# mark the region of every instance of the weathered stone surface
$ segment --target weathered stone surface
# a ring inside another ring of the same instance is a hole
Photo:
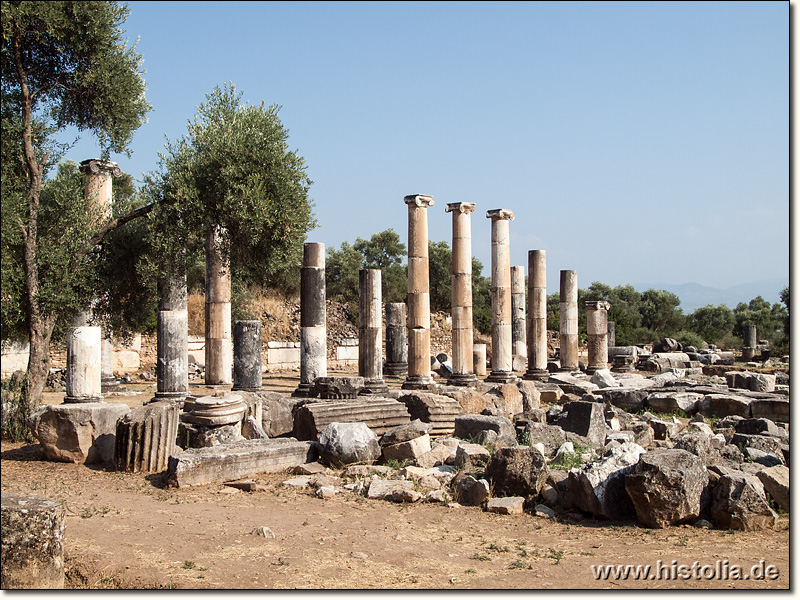
[[[734,424],[735,433],[759,435],[767,435],[777,437],[785,437],[781,433],[785,434],[785,431],[779,429],[773,421],[764,418],[747,419],[737,420]]]
[[[552,456],[567,439],[565,431],[558,426],[541,423],[530,423],[525,425],[525,430],[523,434],[523,441],[532,445],[540,443],[545,447],[545,452],[546,456]]]
[[[614,520],[624,520],[632,518],[635,513],[635,508],[625,490],[625,477],[633,468],[645,450],[635,443],[627,442],[612,450],[609,454],[594,462],[570,471],[565,498],[566,507],[577,507],[582,511],[602,518]]]
[[[701,433],[696,433],[688,432],[678,436],[675,440],[674,448],[687,451],[698,457],[704,464],[711,464],[718,457],[718,453],[714,452],[710,437]]]
[[[368,399],[357,399],[341,401],[305,401],[295,406],[293,410],[294,420],[294,436],[299,439],[306,440],[313,440],[318,438],[325,427],[331,423],[353,423],[358,422],[366,424],[376,435],[380,435],[393,428],[411,421],[406,406],[398,401],[386,398],[376,398],[372,397]]]
[[[369,487],[367,491],[367,497],[371,499],[385,499],[391,496],[398,491],[414,491],[414,485],[413,481],[405,480],[395,480],[391,479],[387,480],[375,479],[369,483]]]
[[[513,415],[523,411],[523,396],[516,384],[509,383],[507,384],[501,384],[493,386],[485,395],[490,397],[500,416],[510,419]]]
[[[729,388],[745,389],[758,392],[774,392],[776,383],[776,376],[772,374],[755,373],[747,371],[731,371],[725,373],[725,378]]]
[[[391,429],[382,435],[380,439],[380,445],[385,446],[407,442],[420,437],[427,435],[430,425],[419,420],[415,420]]]
[[[489,497],[489,483],[484,479],[477,480],[473,477],[465,474],[462,472],[452,479],[451,486],[456,501],[465,506],[481,506]]]
[[[222,446],[192,449],[177,453],[169,458],[168,477],[170,484],[178,487],[208,484],[249,477],[262,473],[278,472],[304,463],[316,461],[317,455],[316,445],[310,442],[299,442],[291,438],[268,440],[246,440]]]
[[[454,419],[461,414],[461,408],[458,402],[452,398],[441,395],[422,392],[406,392],[397,400],[405,405],[412,420],[417,419],[430,424],[429,434],[435,437],[453,434],[455,428]]]
[[[688,392],[683,392],[678,390],[667,392],[655,392],[648,395],[645,401],[645,406],[649,409],[658,412],[662,412],[666,413],[682,411],[688,415],[693,414],[696,410],[698,402],[704,397],[700,394]]]
[[[685,522],[698,517],[701,510],[701,497],[708,482],[708,476],[703,462],[695,455],[681,449],[660,449],[642,454],[631,472],[625,476],[625,488],[634,505],[639,521],[648,526],[659,528]]]
[[[705,395],[698,403],[697,407],[698,411],[704,415],[711,415],[720,417],[733,416],[750,417],[750,409],[751,399],[740,395],[726,394],[718,394],[714,393]]]
[[[366,380],[362,377],[329,377],[317,377],[314,381],[314,386],[320,398],[325,399],[354,399],[364,387]]]
[[[383,477],[389,477],[396,474],[397,469],[383,465],[351,465],[346,468],[344,473],[345,477],[352,478],[361,478],[370,477],[373,475],[377,475]]]
[[[460,389],[451,389],[442,391],[442,395],[452,398],[458,402],[462,414],[479,414],[487,408],[491,409],[495,408],[494,399],[472,388],[465,387]]]
[[[269,437],[276,437],[293,433],[294,422],[292,411],[295,405],[303,401],[299,398],[285,397],[276,392],[264,391],[253,392],[237,391],[242,397],[242,401],[249,407],[249,411],[258,421],[258,405],[260,405],[261,424],[264,431]]]
[[[133,409],[118,420],[116,428],[114,461],[117,469],[135,472],[159,472],[167,469],[169,456],[173,454],[176,448],[180,408],[176,402],[168,400],[153,403]]]
[[[490,430],[496,432],[498,436],[516,438],[516,430],[509,419],[504,417],[480,415],[461,415],[454,418],[454,436],[463,439],[469,439],[474,437],[483,430]]]
[[[177,445],[184,449],[191,448],[197,448],[212,447],[221,445],[234,443],[243,440],[241,423],[237,422],[232,424],[210,427],[203,425],[197,425],[190,423],[180,422],[178,428],[178,434]]]
[[[605,443],[606,428],[603,403],[576,401],[564,404],[564,411],[559,417],[557,423],[565,432],[572,432],[588,438],[594,447],[602,447]]]
[[[592,393],[600,389],[600,387],[586,379],[582,379],[566,373],[552,373],[547,383],[555,383],[561,388],[564,393],[569,393],[581,396],[587,393]]]
[[[524,496],[539,495],[547,480],[548,472],[546,457],[535,447],[508,447],[498,449],[492,456],[486,466],[485,473],[486,479],[490,481],[495,495],[516,496]]]
[[[755,475],[751,475],[740,472],[731,472],[720,477],[714,489],[711,510],[711,516],[715,523],[724,528],[751,531],[773,528],[777,516],[770,507],[765,494],[763,484]]]
[[[430,451],[416,458],[416,461],[419,466],[425,468],[432,468],[439,465],[453,464],[457,450],[443,444],[437,444],[432,446]]]
[[[242,423],[242,436],[246,439],[269,439],[269,437],[263,429],[260,423],[252,416],[248,416]]]
[[[0,500],[0,530],[2,530],[2,550],[0,556],[0,585],[4,590],[15,589],[64,589],[64,548],[65,508],[61,503],[47,498],[20,494],[2,493]]]
[[[597,385],[599,389],[606,388],[620,387],[619,385],[611,373],[609,369],[598,369],[592,374],[591,383]]]
[[[490,454],[486,448],[479,444],[464,443],[460,443],[457,448],[453,465],[457,468],[463,469],[465,471],[471,471],[477,469],[482,469],[486,464],[490,458]]]
[[[536,384],[533,381],[519,380],[516,385],[522,396],[522,400],[523,412],[528,412],[534,410],[539,409],[541,405],[541,394]]]
[[[525,497],[515,497],[493,498],[488,500],[486,507],[487,512],[502,514],[523,514],[523,509]]]
[[[598,391],[604,397],[605,401],[613,405],[626,411],[635,412],[642,409],[646,398],[650,392],[645,388],[634,388],[624,387],[622,388],[605,388]]]
[[[540,395],[540,402],[551,404],[555,404],[559,403],[564,391],[556,384],[537,381],[533,381]]]
[[[415,459],[424,454],[431,451],[430,436],[427,434],[405,442],[389,445],[383,447],[383,456],[384,460],[396,460],[400,461],[404,460]]]
[[[790,508],[790,497],[789,492],[790,472],[788,467],[781,465],[777,465],[759,471],[756,475],[761,482],[765,490],[775,501],[782,510],[789,512]]]
[[[751,414],[753,418],[762,418],[769,419],[776,422],[789,422],[790,418],[790,409],[789,400],[779,399],[753,399],[750,403]]]
[[[319,440],[319,448],[320,456],[333,467],[340,467],[356,463],[370,463],[380,458],[381,452],[376,434],[363,423],[330,423],[321,432]]]
[[[113,462],[114,458],[117,421],[132,410],[126,405],[101,402],[74,404],[50,405],[41,406],[29,417],[28,424],[33,434],[40,443],[48,460],[87,464]]]

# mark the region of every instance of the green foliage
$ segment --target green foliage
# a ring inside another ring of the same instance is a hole
[[[27,422],[31,412],[31,406],[25,388],[27,383],[23,373],[18,371],[12,374],[11,378],[0,380],[0,397],[3,406],[2,417],[2,438],[14,441],[31,441],[31,436]]]
[[[693,346],[698,349],[704,348],[705,343],[703,338],[693,331],[681,330],[675,334],[674,339],[684,346]]]
[[[372,235],[369,241],[357,238],[353,246],[363,257],[360,269],[381,269],[382,291],[383,303],[405,301],[407,293],[407,274],[406,269],[402,262],[406,252],[405,244],[401,242],[398,234],[392,228]],[[356,274],[356,284],[358,281],[358,274]]]
[[[430,307],[432,312],[441,311],[449,311],[451,306],[451,282],[452,252],[447,241],[434,242],[429,240],[429,274],[430,296]]]
[[[472,262],[472,280],[473,302],[473,327],[475,331],[487,335],[491,333],[491,279],[482,275],[483,265],[477,258],[473,257]]]
[[[758,296],[746,304],[740,302],[733,311],[735,321],[734,332],[739,338],[744,339],[744,327],[751,324],[756,325],[758,340],[767,339],[773,347],[780,344],[784,341],[784,329],[788,314],[788,310],[784,305],[777,303],[771,304],[760,296]]]
[[[723,304],[717,306],[709,305],[698,308],[691,314],[687,317],[689,329],[697,334],[708,343],[719,344],[729,335],[733,332],[734,325],[735,321],[733,311]]]
[[[639,311],[642,317],[642,327],[658,333],[661,337],[674,335],[683,326],[685,318],[680,307],[680,299],[673,293],[663,290],[648,289],[641,294],[641,300]]]
[[[339,250],[328,247],[325,268],[327,298],[345,303],[357,303],[359,291],[359,273],[363,260],[363,255],[347,242],[343,242]]]

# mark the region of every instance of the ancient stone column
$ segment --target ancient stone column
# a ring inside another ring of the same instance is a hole
[[[511,266],[511,301],[512,323],[512,366],[514,371],[524,371],[527,355],[526,317],[525,296],[525,275],[523,266]]]
[[[373,395],[386,394],[389,390],[383,379],[382,334],[382,304],[381,269],[362,269],[359,273],[359,363],[358,375],[365,378],[365,385],[359,394],[364,395]]]
[[[577,272],[573,270],[561,270],[560,275],[560,330],[559,334],[560,342],[560,371],[579,371],[579,363],[578,350],[579,344],[578,333],[578,295]]]
[[[512,371],[512,331],[510,250],[509,221],[514,219],[514,213],[506,208],[487,211],[487,218],[491,219],[491,290],[492,312],[492,370],[485,381],[493,383],[509,383],[517,380]]]
[[[313,397],[316,393],[314,385],[315,378],[327,376],[327,346],[325,268],[325,244],[310,242],[304,245],[303,265],[301,273],[301,361],[300,384],[292,395],[296,397]]]
[[[257,320],[240,320],[234,322],[233,333],[233,351],[234,355],[233,390],[238,390],[254,392],[262,389],[261,333],[261,322]]]
[[[205,244],[206,266],[205,325],[205,382],[207,386],[229,386],[232,382],[231,294],[231,271],[229,258],[225,260],[223,248],[226,243],[227,232],[217,224],[207,227]]]
[[[756,353],[756,347],[758,343],[757,336],[757,326],[753,324],[748,324],[744,326],[744,342],[742,350],[743,361],[748,362],[754,360]]]
[[[608,337],[608,347],[616,347],[615,325],[615,321],[608,321],[607,333]]]
[[[430,307],[427,207],[434,205],[434,198],[426,195],[410,195],[403,198],[408,207],[408,318],[409,356],[408,375],[402,386],[403,389],[430,389],[434,384],[430,371]]]
[[[386,361],[384,365],[383,372],[388,375],[400,375],[408,373],[408,348],[406,323],[407,313],[405,303],[386,303]]]
[[[84,325],[75,327],[67,336],[66,394],[65,403],[97,402],[102,400],[101,383],[101,327]]]
[[[117,163],[100,159],[89,159],[81,162],[79,168],[84,176],[84,196],[87,200],[88,217],[90,222],[102,223],[110,219],[112,213],[111,208],[113,197],[113,178],[120,176],[121,171]],[[102,331],[101,350],[101,391],[111,391],[119,386],[113,372],[113,339],[110,331]]]
[[[447,204],[445,211],[453,214],[452,227],[451,301],[452,333],[452,374],[448,381],[449,385],[468,386],[477,385],[477,378],[474,373],[472,353],[473,339],[472,289],[471,213],[475,210],[475,203],[458,202]]]
[[[587,373],[594,373],[596,370],[608,368],[608,311],[610,307],[610,303],[606,301],[586,301],[587,317],[588,355]]]
[[[487,360],[486,344],[481,343],[473,344],[473,369],[476,377],[485,377],[487,373],[486,366]]]
[[[546,250],[529,250],[528,255],[528,297],[527,342],[528,364],[524,379],[532,380],[547,381],[549,374],[547,367],[548,352],[547,343],[547,308],[546,285]]]
[[[186,275],[183,261],[179,260],[171,277],[158,283],[159,298],[157,322],[157,360],[156,364],[157,388],[155,400],[170,400],[181,401],[188,395],[188,321]]]

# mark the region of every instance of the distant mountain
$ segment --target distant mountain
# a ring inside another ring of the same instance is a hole
[[[685,315],[693,312],[696,308],[708,305],[715,305],[724,304],[733,309],[741,302],[747,303],[755,297],[760,296],[771,303],[780,302],[780,293],[783,288],[789,285],[789,278],[765,280],[737,285],[726,289],[714,288],[695,283],[677,284],[671,284],[657,283],[633,284],[634,288],[640,292],[650,289],[666,290],[677,295],[681,301],[680,305]]]

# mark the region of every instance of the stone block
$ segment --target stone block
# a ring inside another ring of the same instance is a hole
[[[375,479],[370,482],[367,492],[367,497],[371,499],[385,499],[390,496],[399,491],[414,491],[414,482],[409,480],[389,480]]]
[[[454,466],[465,471],[472,471],[478,469],[482,469],[490,459],[490,454],[486,448],[479,444],[461,443],[457,446],[454,462]]]
[[[710,415],[719,417],[734,416],[740,416],[746,418],[751,416],[750,409],[751,399],[744,396],[729,394],[713,393],[705,395],[698,403],[697,408],[700,413],[704,415]]]
[[[416,438],[427,435],[429,429],[429,425],[417,419],[406,424],[400,425],[391,429],[382,435],[380,441],[381,446],[385,446],[397,444],[410,441]]]
[[[740,472],[731,472],[720,477],[714,489],[711,510],[711,517],[719,526],[736,530],[755,531],[774,528],[777,516],[770,507],[766,497],[763,484],[756,476]]]
[[[413,460],[426,453],[431,451],[430,437],[427,433],[422,436],[411,440],[383,447],[383,457],[385,461],[392,460],[402,461],[405,460]]]
[[[493,386],[486,394],[492,401],[500,416],[510,419],[516,414],[523,411],[523,395],[517,385],[509,383],[510,384],[501,384]]]
[[[790,418],[790,407],[789,400],[779,399],[753,399],[750,403],[751,414],[753,418],[762,418],[769,419],[776,422],[789,422]]]
[[[173,455],[169,458],[168,479],[170,485],[179,487],[217,483],[250,477],[263,473],[279,472],[317,459],[316,444],[309,442],[300,442],[292,438],[282,438],[269,440],[245,440],[231,444],[205,448],[190,449]]]
[[[115,451],[114,461],[117,469],[135,472],[159,472],[167,469],[169,458],[176,450],[180,409],[178,404],[170,400],[151,403],[142,407],[135,408],[118,420],[116,428]]]
[[[430,424],[429,434],[434,437],[453,434],[455,427],[455,418],[461,414],[461,408],[458,402],[452,398],[441,395],[422,392],[405,392],[398,400],[406,406],[411,419],[417,419]]]
[[[64,548],[65,508],[61,503],[48,498],[3,492],[0,498],[0,530],[2,530],[2,548],[0,556],[0,584],[3,590],[20,589],[63,589],[65,577],[64,568]]]
[[[303,440],[313,440],[318,438],[324,428],[332,422],[347,423],[360,422],[365,424],[377,435],[381,435],[393,428],[409,422],[410,418],[406,405],[398,401],[386,398],[373,398],[366,400],[359,399],[338,401],[305,401],[296,405],[293,410],[294,424],[294,437]]]
[[[503,498],[492,498],[488,500],[486,507],[487,512],[510,515],[513,514],[523,514],[523,510],[525,498],[521,497],[505,497]]]
[[[565,431],[588,437],[593,447],[602,447],[605,443],[606,428],[603,404],[596,402],[575,401],[566,403],[564,407],[564,412],[559,416],[557,424]]]
[[[455,499],[459,503],[465,506],[479,506],[489,499],[489,483],[484,479],[477,480],[473,477],[462,472],[452,479],[451,486]]]
[[[81,463],[111,463],[114,459],[117,421],[132,410],[127,405],[102,402],[93,403],[50,405],[41,406],[30,417],[28,423],[33,434],[41,444],[47,459],[55,461]]]
[[[496,495],[507,496],[534,496],[540,494],[547,480],[548,472],[547,462],[544,454],[534,447],[507,447],[498,449],[492,456],[486,466],[485,475]]]
[[[789,492],[790,472],[788,467],[781,465],[777,465],[759,471],[756,475],[761,482],[765,490],[775,501],[780,508],[786,512],[790,511],[790,497]]]
[[[352,422],[348,423],[331,423],[324,428],[320,435],[318,447],[321,456],[327,463],[336,468],[340,468],[347,465],[357,463],[371,463],[380,457],[381,451],[376,434],[361,422]]]
[[[478,435],[481,431],[490,430],[496,432],[499,437],[503,437],[516,439],[516,429],[508,418],[496,416],[478,415],[458,415],[454,420],[454,436],[463,439],[471,439]]]

